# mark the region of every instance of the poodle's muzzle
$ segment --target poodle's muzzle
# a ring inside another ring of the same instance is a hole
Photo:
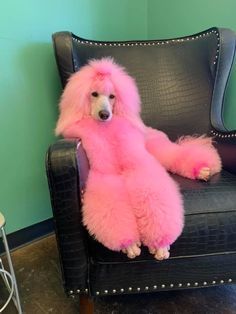
[[[110,98],[109,100],[109,96],[103,95],[100,94],[100,95],[93,99],[92,100],[92,108],[91,113],[92,117],[98,120],[103,121],[107,121],[111,120],[112,116],[112,102]]]

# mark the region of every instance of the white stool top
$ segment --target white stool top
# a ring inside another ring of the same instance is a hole
[[[0,228],[2,228],[5,224],[5,219],[1,212],[0,213]]]

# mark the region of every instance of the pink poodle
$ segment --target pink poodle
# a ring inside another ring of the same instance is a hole
[[[221,170],[221,161],[209,137],[185,137],[175,143],[171,142],[163,132],[145,126],[140,117],[140,97],[134,80],[125,71],[110,58],[104,58],[100,60],[92,60],[71,77],[63,93],[60,104],[60,115],[55,134],[61,134],[66,138],[80,138],[85,149],[90,163],[90,170],[84,195],[83,212],[83,222],[90,234],[109,249],[124,252],[131,259],[141,254],[141,243],[149,248],[150,253],[159,260],[168,258],[170,245],[178,238],[182,231],[184,223],[184,214],[182,198],[178,187],[167,171],[192,179],[200,179],[207,180],[212,175]]]

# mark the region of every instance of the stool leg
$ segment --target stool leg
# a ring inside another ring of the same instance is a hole
[[[15,296],[17,304],[17,307],[19,314],[22,314],[21,304],[20,301],[18,289],[16,279],[14,270],[12,262],[11,257],[7,240],[4,228],[3,226],[1,229],[3,241],[4,247],[5,247],[6,255],[9,266],[10,271],[12,278],[14,286]]]

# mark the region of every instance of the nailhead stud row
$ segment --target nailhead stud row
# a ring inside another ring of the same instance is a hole
[[[212,32],[213,34],[214,32],[217,37],[217,48],[215,57],[213,63],[215,66],[217,63],[217,61],[219,56],[220,42],[220,38],[219,34],[216,30],[212,30]]]
[[[182,287],[186,286],[188,287],[192,286],[194,287],[211,285],[215,285],[217,283],[214,279],[212,282],[208,282],[204,281],[202,284],[197,282],[184,284],[180,283],[176,284],[177,285],[172,284],[168,285],[162,284],[161,287],[163,289],[170,287],[170,288],[177,287]],[[136,287],[129,287],[127,290],[128,292],[135,291],[139,291],[137,292],[144,291],[155,290],[159,287],[156,285],[150,287],[149,286],[145,286],[143,290],[139,287],[135,288]],[[110,291],[114,294],[117,293],[122,293],[126,290],[125,289],[121,288],[122,289],[114,289]],[[232,281],[231,277],[230,279],[226,280],[220,280],[219,283],[222,284],[227,283],[231,283]],[[96,295],[104,294],[108,294],[110,292],[107,290],[105,290],[101,292],[100,291],[96,291]]]
[[[217,37],[217,47],[216,54],[214,58],[213,64],[216,65],[217,63],[219,53],[220,41],[219,34],[217,30],[211,30],[211,31],[197,35],[184,38],[174,39],[168,40],[164,40],[148,42],[142,42],[144,41],[138,42],[99,42],[86,40],[82,40],[76,37],[72,37],[72,40],[82,44],[86,44],[96,46],[150,46],[163,45],[171,43],[178,42],[176,43],[194,40],[204,37],[208,36],[211,34],[215,34]]]
[[[182,42],[186,41],[195,40],[199,38],[207,36],[213,33],[217,36],[218,40],[219,38],[219,33],[215,30],[214,30],[201,34],[189,37],[176,39],[166,40],[155,41],[149,42],[139,41],[141,42],[99,42],[86,40],[82,40],[76,37],[72,37],[72,40],[82,44],[86,44],[98,46],[144,46],[161,45],[168,44],[172,42]]]
[[[236,133],[226,134],[220,133],[216,131],[213,131],[212,129],[211,134],[212,134],[217,137],[222,138],[236,138]]]
[[[88,293],[88,289],[79,289],[75,290],[70,290],[69,293],[70,296],[75,296],[73,295],[83,293],[87,294]],[[179,283],[175,285],[171,283],[170,285],[162,284],[161,287],[162,289],[170,287],[171,288],[175,287],[173,286],[180,287],[184,287],[184,284],[180,283]],[[144,289],[144,291],[155,290],[159,287],[156,285],[150,287],[149,286],[145,286]],[[210,285],[214,285],[217,283],[214,279],[212,282],[207,282],[205,280],[202,284],[203,286]],[[129,292],[134,291],[138,291],[138,292],[142,290],[140,287],[135,288],[133,287],[128,287],[128,289],[127,289]],[[196,287],[200,285],[201,287],[201,284],[197,282],[193,282],[195,283],[187,283],[186,286],[188,287],[192,286],[191,285]],[[126,290],[122,288],[118,290],[117,289],[113,289],[112,292],[113,294],[121,292],[122,293]],[[232,281],[231,277],[230,279],[226,280],[221,280],[218,282],[222,284],[227,283],[231,283]],[[104,290],[104,294],[108,294],[109,291],[108,290]],[[100,295],[100,292],[98,291],[97,290],[96,295]]]
[[[76,290],[70,290],[69,293],[70,296],[74,296],[72,295],[83,293],[88,294],[88,289],[78,289]]]

